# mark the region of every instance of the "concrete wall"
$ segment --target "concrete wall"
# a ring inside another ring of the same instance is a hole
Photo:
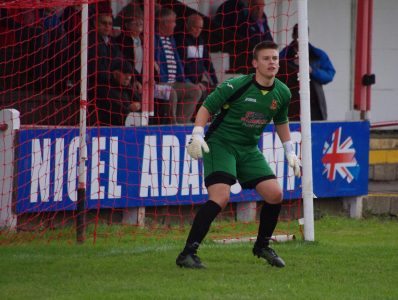
[[[394,0],[378,0],[374,2],[374,16],[373,39],[373,70],[376,75],[376,84],[373,89],[372,100],[372,111],[371,120],[375,121],[398,120],[398,86],[397,82],[398,62],[398,20],[397,16],[398,12],[398,1]]]
[[[336,74],[334,80],[324,87],[328,108],[328,119],[334,121],[346,119],[347,112],[351,110],[352,104],[351,89],[353,77],[352,65],[352,46],[354,38],[354,34],[352,30],[352,8],[351,1],[331,1],[323,0],[319,1],[313,0],[308,2],[309,12],[308,10],[310,30],[309,39],[313,45],[322,49],[328,54],[336,70]]]
[[[314,0],[309,0],[309,9],[310,39],[314,44],[320,46],[328,52],[337,70],[335,81],[325,87],[330,120],[340,120],[345,118],[345,112],[349,111],[352,104],[352,88],[354,60],[355,18],[355,11],[356,1],[346,0],[342,1]],[[372,90],[372,100],[370,118],[371,122],[398,120],[398,86],[396,82],[398,66],[398,22],[398,0],[376,0],[374,4],[373,26],[372,67],[373,71],[376,75],[376,82]]]

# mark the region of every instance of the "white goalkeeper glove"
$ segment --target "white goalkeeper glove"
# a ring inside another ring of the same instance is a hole
[[[202,158],[203,154],[202,150],[207,153],[209,152],[209,148],[207,144],[204,139],[204,128],[200,126],[195,126],[193,130],[191,138],[187,146],[187,151],[190,156],[194,159]]]
[[[289,166],[294,169],[294,175],[297,177],[301,177],[301,162],[300,160],[295,153],[292,142],[290,141],[286,141],[288,142],[283,143],[283,145],[285,152],[286,157],[288,161]]]

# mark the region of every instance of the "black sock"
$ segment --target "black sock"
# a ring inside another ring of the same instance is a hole
[[[271,238],[274,230],[277,224],[279,215],[281,208],[281,204],[270,204],[265,201],[260,213],[260,221],[257,239],[255,245],[255,247],[263,248],[269,245],[269,241]]]
[[[183,251],[184,255],[191,253],[195,253],[200,244],[208,232],[211,224],[221,210],[221,208],[218,204],[211,200],[209,200],[200,208],[195,217],[189,234],[186,243],[186,245]]]

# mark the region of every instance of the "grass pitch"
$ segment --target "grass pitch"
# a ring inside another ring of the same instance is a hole
[[[175,264],[175,258],[182,248],[188,229],[159,234],[143,231],[143,235],[113,234],[106,239],[98,237],[95,243],[89,240],[83,245],[77,245],[69,239],[58,238],[49,242],[48,236],[40,236],[28,242],[20,242],[16,245],[0,245],[0,299],[398,299],[398,220],[376,219],[356,220],[334,217],[327,217],[315,222],[315,242],[309,243],[298,240],[272,246],[288,265],[282,269],[273,268],[251,254],[251,243],[218,244],[209,241],[212,236],[219,235],[222,227],[217,225],[199,251],[199,255],[208,268],[204,270],[189,270],[178,268]]]

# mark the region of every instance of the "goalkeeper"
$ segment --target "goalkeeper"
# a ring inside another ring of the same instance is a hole
[[[270,41],[265,41],[256,45],[253,51],[253,66],[256,70],[254,74],[245,75],[225,81],[212,93],[207,97],[197,114],[191,140],[187,147],[188,154],[194,159],[203,158],[205,182],[209,199],[196,214],[183,251],[177,256],[176,263],[179,267],[194,268],[205,268],[197,254],[198,247],[208,232],[212,222],[229,201],[231,186],[238,180],[243,189],[255,189],[264,200],[260,215],[260,221],[257,238],[252,251],[254,255],[265,260],[274,267],[285,267],[285,262],[269,246],[269,242],[277,223],[283,197],[283,192],[275,176],[258,147],[259,140],[266,125],[273,120],[277,133],[283,144],[289,166],[293,168],[295,176],[301,176],[300,162],[296,155],[291,141],[287,115],[291,94],[287,86],[275,78],[279,68],[279,60],[278,45]],[[218,113],[215,117],[204,136],[204,127],[211,116]]]

